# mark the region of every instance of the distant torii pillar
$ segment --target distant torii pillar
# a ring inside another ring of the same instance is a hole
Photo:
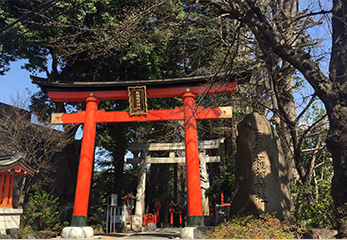
[[[185,163],[185,156],[175,156],[176,151],[184,152],[186,148],[184,142],[177,142],[175,143],[132,143],[128,145],[128,150],[134,154],[134,158],[127,158],[126,161],[134,166],[138,164],[141,170],[147,164],[174,164]],[[220,156],[209,156],[205,150],[216,149],[220,148],[220,144],[224,142],[224,137],[219,139],[202,141],[198,142],[200,170],[200,181],[203,213],[205,217],[209,215],[209,209],[208,198],[204,195],[207,188],[207,183],[208,179],[206,169],[206,163],[216,162],[220,162]],[[144,180],[147,172],[140,170],[139,180],[137,190],[137,199],[134,219],[138,219],[133,225],[133,230],[139,230],[142,226],[142,216],[144,209],[144,198],[146,183]],[[150,152],[169,152],[169,157],[152,157]],[[140,152],[141,157],[137,157]]]

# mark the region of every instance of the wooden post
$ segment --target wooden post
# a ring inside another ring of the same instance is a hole
[[[9,191],[9,197],[8,201],[7,208],[13,208],[13,194],[14,176],[15,175],[11,174],[10,174],[9,178],[10,176]]]
[[[99,101],[97,98],[91,96],[86,99],[87,107],[86,105],[86,110],[83,135],[78,173],[74,205],[73,214],[71,222],[71,226],[87,226],[87,215],[89,199],[91,179],[92,174],[94,151],[95,135],[96,129],[95,114],[97,110]]]
[[[195,116],[195,95],[189,92],[189,88],[187,88],[187,92],[182,95],[184,110],[184,117],[185,141],[186,163],[187,188],[188,216],[188,226],[192,227],[197,226],[204,226],[204,220],[202,208],[202,202],[200,180],[199,160],[198,155],[198,147],[197,128]]]
[[[183,210],[180,206],[178,209],[179,217],[179,221],[181,227],[182,225],[182,218]]]
[[[9,202],[9,197],[11,185],[10,179],[11,179],[10,173],[5,173],[1,175],[1,188],[2,196],[0,196],[2,201],[0,206],[1,208],[5,206],[9,207],[7,208],[13,208],[9,206],[8,206]]]
[[[172,205],[171,203],[169,207],[170,217],[170,224],[172,228],[173,226],[173,214],[175,210],[174,207],[173,203]]]

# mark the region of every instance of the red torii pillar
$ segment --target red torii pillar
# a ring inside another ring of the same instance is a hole
[[[204,220],[202,206],[202,201],[200,180],[200,176],[198,144],[197,129],[195,114],[195,95],[187,91],[187,92],[183,94],[182,99],[183,99],[184,113],[185,146],[186,164],[187,193],[188,213],[188,226],[204,226]]]
[[[97,109],[100,100],[122,100],[130,98],[127,90],[117,89],[104,90],[106,85],[97,82],[96,86],[101,85],[101,89],[94,91],[81,90],[76,89],[77,83],[69,86],[65,83],[60,85],[59,83],[43,81],[34,77],[35,83],[39,84],[43,90],[46,90],[51,100],[60,102],[75,101],[86,101],[87,104],[86,111],[79,111],[76,113],[54,113],[51,120],[52,124],[71,124],[84,123],[84,128],[80,160],[77,181],[73,214],[71,224],[71,226],[87,226],[87,216],[92,170],[96,127],[96,123],[119,122],[157,121],[180,120],[184,120],[185,136],[186,158],[187,189],[188,203],[188,226],[204,226],[204,220],[202,206],[198,152],[198,144],[196,119],[207,119],[230,118],[232,113],[231,107],[209,108],[195,107],[195,95],[205,94],[209,95],[234,92],[237,84],[236,82],[218,84],[211,86],[202,85],[189,87],[183,86],[171,87],[166,91],[161,86],[145,90],[148,98],[182,97],[183,101],[183,107],[178,107],[168,110],[149,110],[143,115],[130,115],[129,111],[113,112],[107,112]]]
[[[81,149],[79,166],[78,173],[75,196],[73,214],[71,222],[71,226],[86,226],[87,219],[87,215],[89,200],[90,188],[92,173],[93,165],[94,147],[95,141],[96,125],[95,116],[98,106],[99,100],[96,98],[91,96],[86,99],[86,112],[85,116],[83,136]]]

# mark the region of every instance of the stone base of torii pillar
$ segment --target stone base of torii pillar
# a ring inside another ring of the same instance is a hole
[[[93,228],[88,226],[80,227],[74,227],[70,226],[72,227],[66,227],[62,230],[61,237],[65,239],[84,239],[88,238],[89,239],[94,237],[94,233]]]

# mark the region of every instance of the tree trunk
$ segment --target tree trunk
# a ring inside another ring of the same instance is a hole
[[[178,200],[178,164],[173,164],[174,172],[174,176],[173,183],[174,181],[173,186],[174,184],[173,188],[174,186],[173,200],[176,204]]]
[[[150,177],[149,181],[148,186],[146,189],[146,197],[147,195],[146,202],[146,208],[145,212],[148,213],[152,213],[152,209],[154,208],[153,200],[157,197],[160,197],[155,195],[156,189],[156,183],[158,172],[158,164],[151,164],[150,171]]]
[[[297,131],[295,124],[296,114],[294,96],[293,88],[294,84],[294,79],[293,70],[286,62],[284,68],[292,69],[289,74],[279,73],[276,74],[276,71],[270,71],[271,76],[270,81],[274,84],[271,84],[271,92],[274,91],[272,95],[273,108],[278,115],[274,117],[277,129],[281,142],[281,144],[286,161],[288,169],[289,175],[289,180],[296,183],[299,179],[298,172],[296,169],[295,163],[294,146],[298,140]]]
[[[119,206],[121,206],[122,197],[126,195],[122,195],[124,194],[129,194],[127,193],[123,193],[124,179],[124,154],[123,157],[121,157],[116,154],[113,153],[114,161],[114,192],[119,195],[118,199],[119,203],[118,201]]]
[[[326,143],[328,149],[331,153],[333,158],[334,176],[332,182],[332,186],[331,193],[334,201],[335,207],[335,212],[338,224],[339,233],[340,237],[345,238],[347,237],[347,170],[347,108],[346,103],[342,104],[337,104],[332,110],[331,114],[329,114],[330,128]]]
[[[340,0],[333,0],[333,16],[332,20],[333,32],[333,45],[330,66],[330,78],[333,83],[333,87],[331,89],[327,89],[330,96],[331,96],[330,101],[326,102],[325,105],[327,109],[329,119],[330,127],[326,143],[328,149],[331,153],[333,158],[334,176],[332,182],[332,189],[331,191],[335,206],[335,212],[337,219],[339,231],[339,237],[346,238],[347,236],[347,152],[347,80],[347,32],[346,23],[347,17],[345,13],[347,12],[347,2]]]

